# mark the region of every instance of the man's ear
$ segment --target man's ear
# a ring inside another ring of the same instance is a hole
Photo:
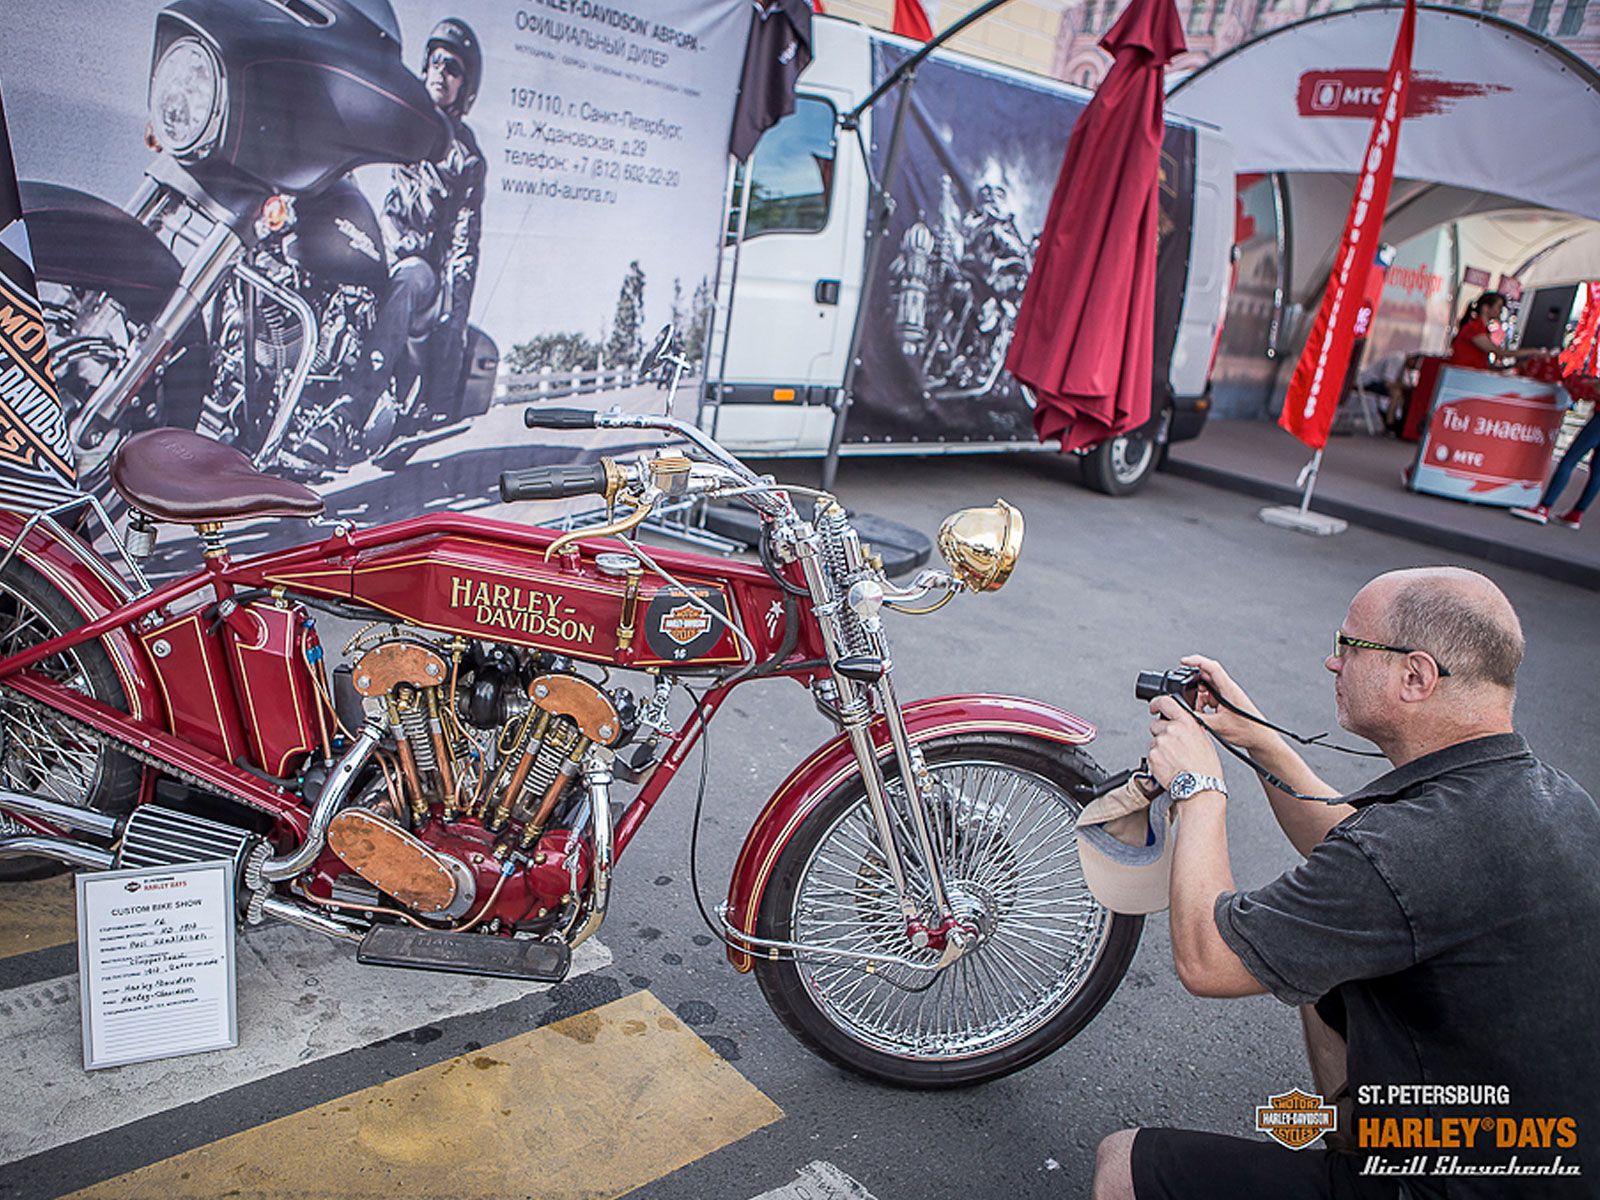
[[[1401,683],[1401,699],[1410,702],[1420,702],[1432,697],[1440,679],[1437,663],[1427,654],[1415,652],[1407,655]]]

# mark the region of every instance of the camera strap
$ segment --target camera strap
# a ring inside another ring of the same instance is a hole
[[[1384,757],[1381,751],[1368,750],[1338,745],[1325,740],[1330,736],[1328,732],[1307,736],[1291,731],[1243,709],[1212,692],[1213,697],[1219,706],[1252,722],[1267,728],[1302,745],[1319,747],[1354,756],[1380,758]],[[1199,714],[1191,708],[1190,712],[1198,718]]]
[[[1174,698],[1224,750],[1247,765],[1268,785],[1296,799],[1331,804],[1343,803],[1342,797],[1314,796],[1298,792],[1246,752],[1222,737],[1211,727],[1185,696],[1179,695]],[[1349,754],[1368,757],[1383,757],[1381,753],[1339,746],[1323,741],[1328,735],[1324,733],[1310,738],[1285,730],[1230,703],[1213,692],[1219,706],[1273,730],[1304,745],[1315,745]]]

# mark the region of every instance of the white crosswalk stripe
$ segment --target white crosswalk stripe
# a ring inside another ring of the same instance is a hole
[[[875,1200],[874,1196],[859,1183],[837,1167],[823,1160],[816,1160],[799,1169],[797,1179],[778,1188],[763,1193],[751,1200]]]
[[[9,1049],[8,1103],[0,1106],[0,1163],[15,1161],[304,1064],[358,1048],[419,1026],[491,1008],[546,989],[550,985],[358,965],[353,947],[284,925],[251,930],[238,943],[238,1002],[240,1045],[233,1049],[88,1073],[83,1069],[79,990],[76,975],[0,992],[0,1042]],[[611,952],[592,939],[575,951],[570,978],[610,965]]]

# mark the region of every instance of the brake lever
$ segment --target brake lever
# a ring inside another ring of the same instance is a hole
[[[620,498],[622,502],[634,505],[634,511],[628,515],[600,526],[588,527],[563,533],[549,544],[543,556],[545,562],[582,537],[605,537],[622,535],[632,530],[649,516],[655,506],[656,495],[647,494],[637,500],[625,495]]]

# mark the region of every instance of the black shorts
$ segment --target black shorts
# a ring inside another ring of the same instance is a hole
[[[1289,1200],[1324,1198],[1335,1200],[1394,1200],[1401,1192],[1396,1180],[1357,1175],[1361,1159],[1319,1147],[1295,1151],[1267,1141],[1178,1129],[1139,1129],[1130,1153],[1135,1200],[1239,1200],[1245,1196]]]

